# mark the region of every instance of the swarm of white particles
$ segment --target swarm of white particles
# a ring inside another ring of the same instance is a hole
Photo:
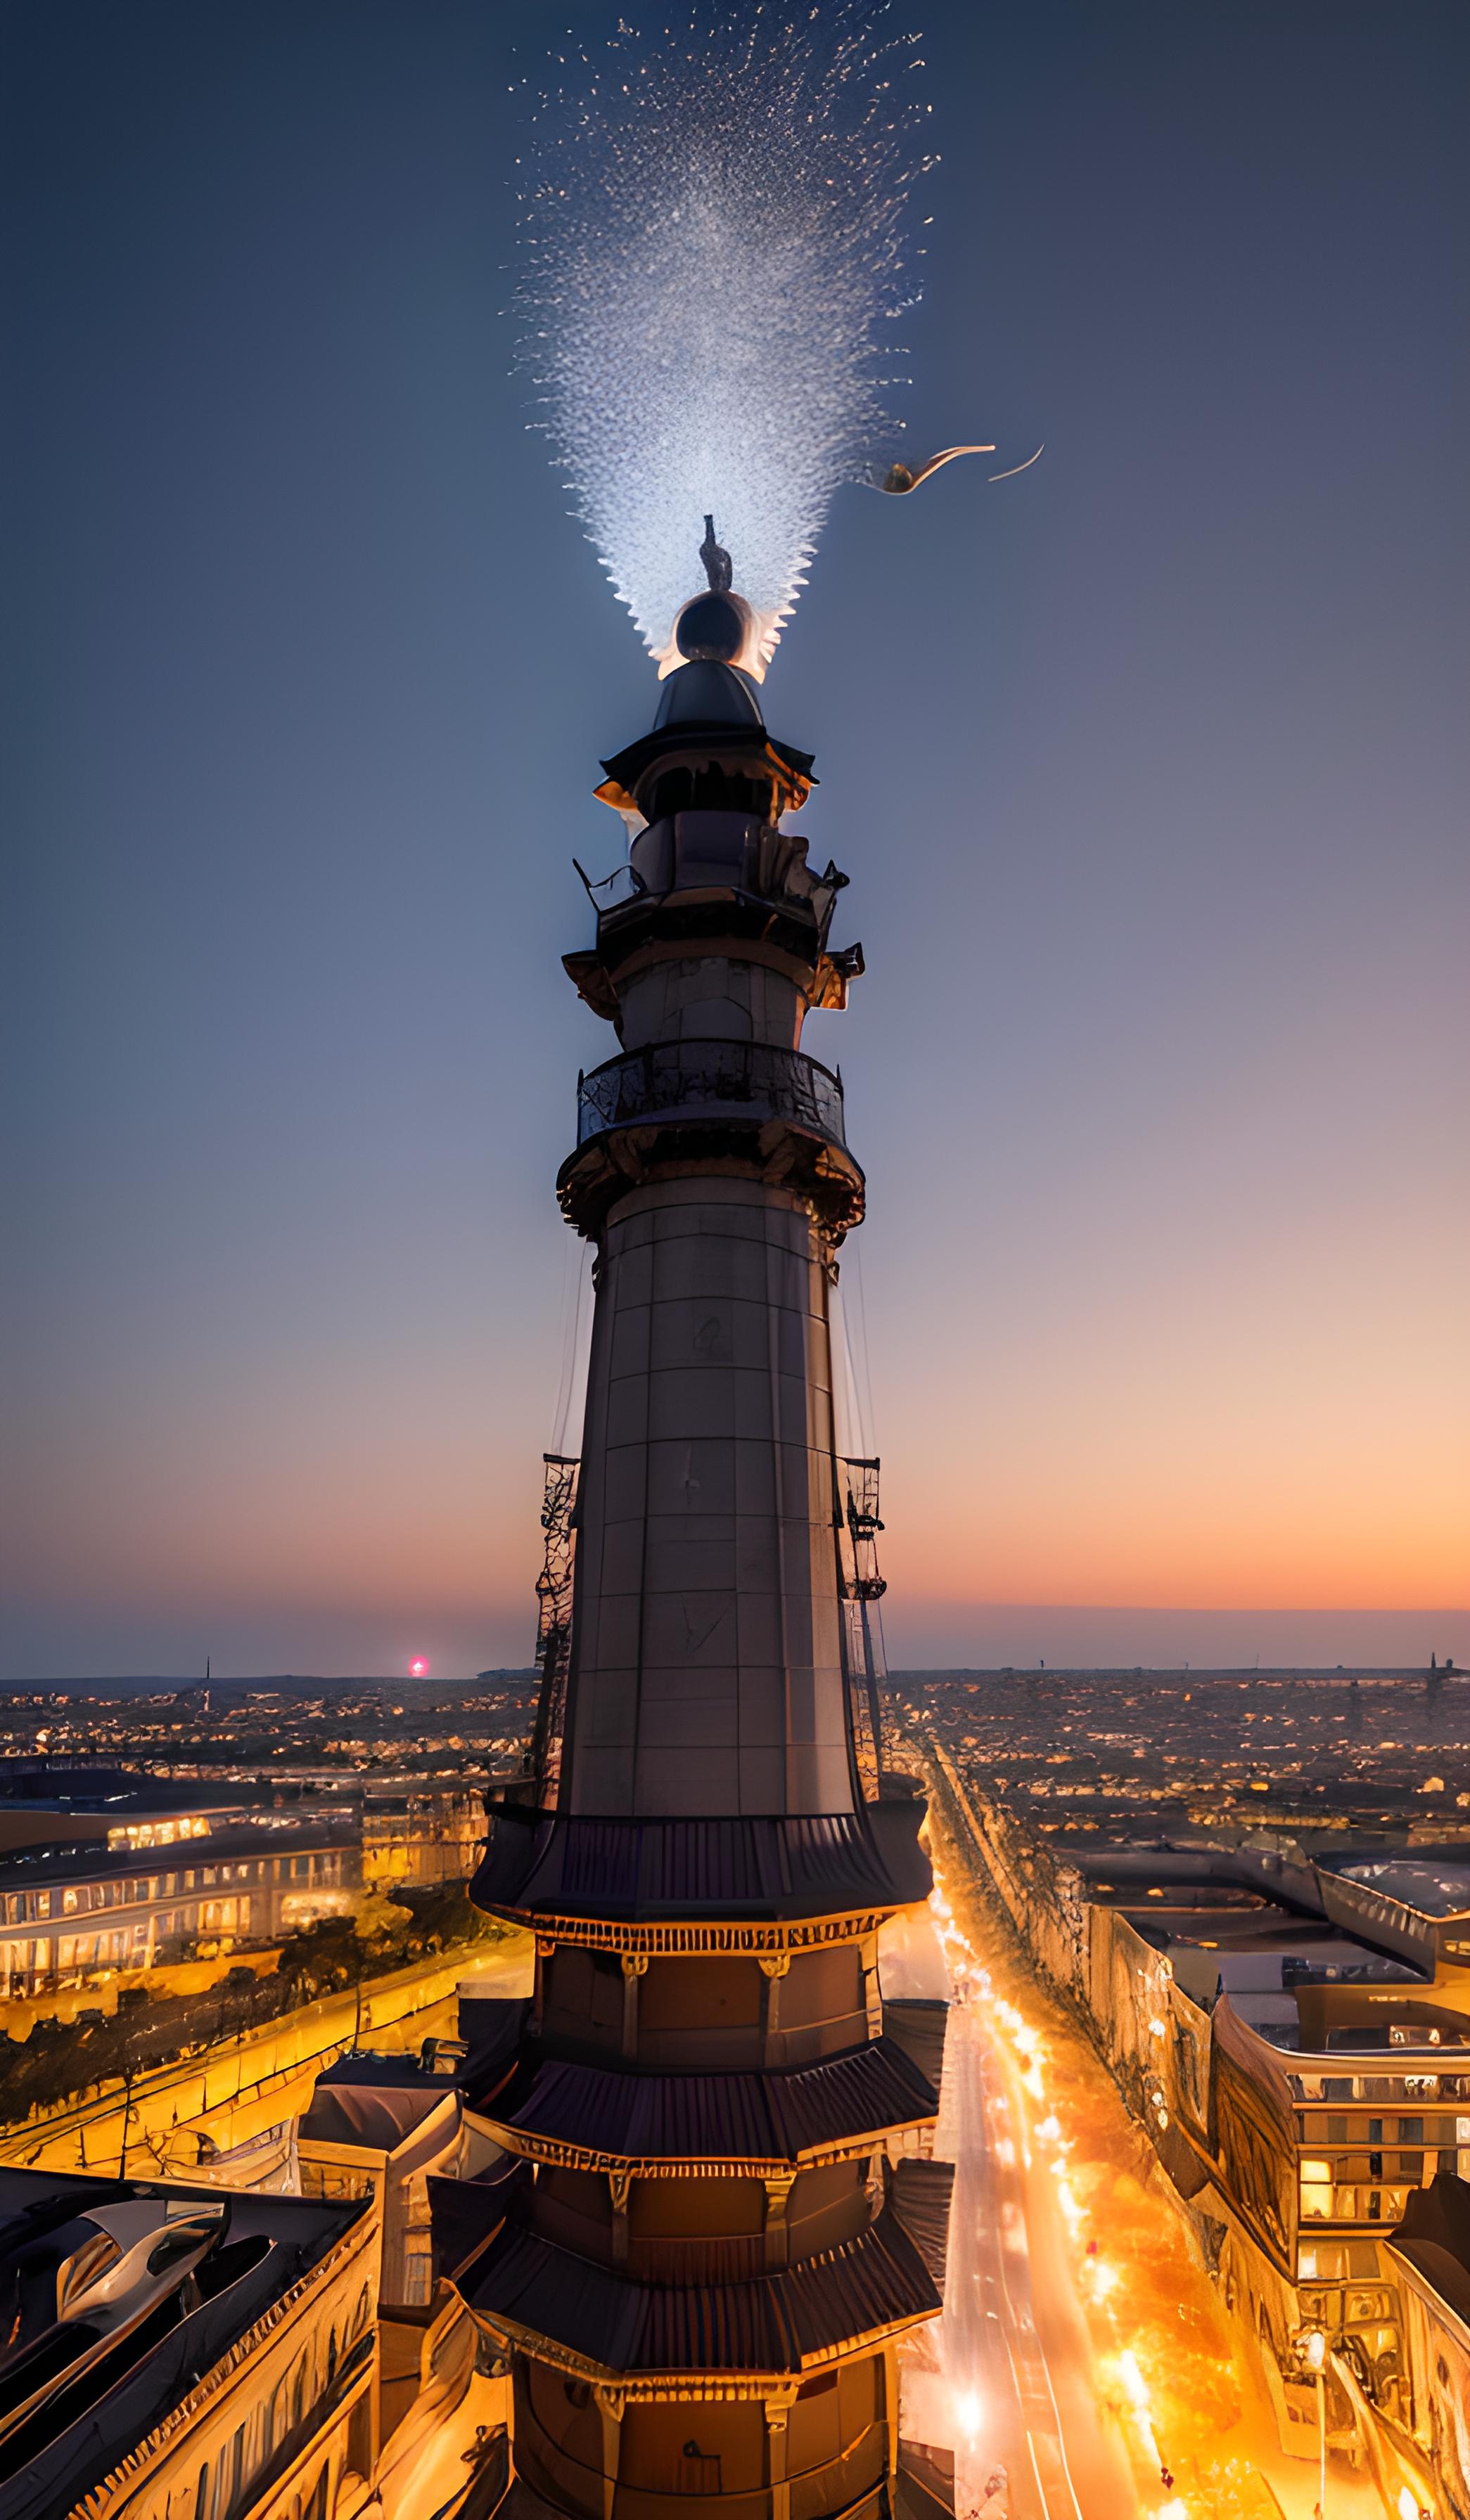
[[[795,602],[835,488],[864,472],[888,428],[883,397],[896,353],[885,330],[917,293],[904,266],[902,224],[911,182],[920,171],[917,37],[878,32],[881,14],[843,0],[796,16],[739,0],[648,34],[623,23],[597,56],[566,47],[557,88],[534,105],[524,187],[519,359],[539,389],[536,410],[590,540],[651,652],[667,666],[673,614],[705,583],[697,555],[708,514],[734,564],[734,585],[757,613],[760,671]]]

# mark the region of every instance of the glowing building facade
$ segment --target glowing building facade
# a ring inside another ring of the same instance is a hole
[[[548,1462],[542,1689],[532,1779],[494,1805],[476,1899],[536,1934],[536,1993],[514,2068],[483,2111],[517,2168],[497,2185],[484,2238],[455,2274],[491,2360],[513,2378],[512,2508],[645,2520],[695,2502],[774,2520],[878,2513],[922,2498],[899,2464],[896,2347],[940,2307],[946,2171],[913,2157],[938,2106],[916,2006],[883,2005],[877,1956],[884,1921],[929,1893],[920,1801],[884,1771],[871,1634],[877,1464],[840,1459],[834,1422],[830,1303],[843,1235],[862,1216],[863,1177],[846,1143],[841,1080],[800,1047],[808,1011],[842,1005],[861,955],[828,947],[840,874],[809,870],[804,840],[780,826],[808,796],[811,759],[767,735],[753,683],[729,663],[746,632],[737,601],[717,591],[687,609],[653,731],[607,764],[600,795],[628,821],[631,868],[593,891],[597,940],[566,965],[584,1001],[617,1029],[620,1053],[579,1081],[577,1144],[558,1179],[563,1213],[596,1247],[596,1301],[581,1459]]]

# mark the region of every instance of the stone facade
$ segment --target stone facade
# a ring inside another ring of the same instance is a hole
[[[630,1814],[831,1812],[852,1808],[837,1599],[828,1286],[814,1220],[793,1194],[756,1182],[721,1178],[665,1181],[635,1191],[613,1210],[605,1230],[586,1412],[578,1548],[582,1576],[574,1638],[570,1796],[574,1811]]]

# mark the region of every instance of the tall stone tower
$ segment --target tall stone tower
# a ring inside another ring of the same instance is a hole
[[[811,789],[811,758],[767,735],[754,683],[730,663],[744,634],[739,599],[717,589],[685,608],[653,730],[608,763],[599,795],[628,821],[631,866],[593,892],[596,943],[565,960],[584,1002],[617,1029],[620,1053],[579,1080],[577,1143],[558,1177],[563,1213],[596,1247],[596,1301],[581,1460],[548,1462],[542,1688],[532,1779],[495,1805],[476,1901],[536,1934],[536,1989],[516,2060],[484,2110],[514,2168],[486,2202],[487,2238],[456,2277],[488,2345],[513,2370],[513,2507],[590,2520],[655,2520],[692,2504],[751,2520],[812,2520],[892,2510],[898,2467],[896,2340],[939,2309],[933,2190],[917,2211],[913,2159],[938,2107],[921,2006],[884,2006],[877,1970],[880,1928],[931,1887],[912,1789],[884,1776],[867,1611],[875,1592],[876,1464],[837,1456],[829,1302],[843,1235],[862,1216],[863,1175],[847,1146],[841,1079],[800,1047],[808,1010],[842,1005],[862,958],[827,945],[841,874],[808,869],[804,841],[781,827]]]

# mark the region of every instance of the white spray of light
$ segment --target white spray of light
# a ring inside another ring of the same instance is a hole
[[[763,661],[795,603],[835,490],[870,466],[875,442],[893,429],[883,404],[896,351],[884,330],[918,294],[905,267],[903,216],[913,179],[932,162],[919,149],[918,36],[882,31],[886,12],[840,0],[793,16],[747,1],[705,9],[649,36],[622,22],[604,49],[562,57],[566,81],[534,106],[524,194],[519,360],[539,387],[538,415],[592,545],[652,652],[666,661],[673,613],[702,584],[696,554],[707,513],[734,562],[734,583],[758,615]]]

